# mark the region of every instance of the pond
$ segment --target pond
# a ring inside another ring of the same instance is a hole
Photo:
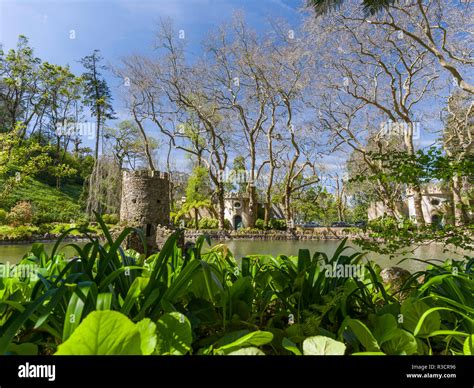
[[[231,240],[224,242],[233,253],[235,257],[239,258],[251,254],[267,254],[275,256],[279,254],[290,255],[297,255],[299,249],[308,249],[312,255],[317,251],[332,255],[341,241],[339,240],[274,240],[270,241],[246,240]],[[426,264],[415,260],[406,260],[399,264],[397,263],[404,258],[413,258],[432,261],[443,260],[450,258],[462,258],[462,253],[457,253],[443,252],[444,246],[440,244],[432,244],[418,247],[417,247],[412,254],[392,258],[387,255],[382,255],[371,252],[366,255],[367,259],[372,260],[379,264],[382,268],[392,266],[399,266],[413,272],[425,269]],[[349,241],[347,245],[352,248],[346,252],[350,254],[360,250],[356,244]]]
[[[21,260],[22,257],[30,251],[32,244],[12,244],[10,245],[0,245],[0,263],[4,263],[9,262],[10,264],[14,264]],[[73,256],[76,252],[72,247],[66,247],[67,243],[60,244],[60,252],[64,253],[68,256]],[[45,242],[43,244],[47,252],[51,253],[54,247],[55,242]],[[75,243],[80,246],[84,246],[86,242]]]
[[[233,253],[236,258],[240,258],[246,255],[257,254],[267,254],[275,256],[279,254],[290,255],[297,255],[299,249],[309,249],[311,254],[317,251],[323,252],[329,255],[333,254],[340,242],[335,240],[306,240],[302,241],[292,240],[242,240],[228,240],[224,242]],[[432,244],[416,248],[414,253],[404,257],[400,256],[393,258],[386,256],[373,253],[368,253],[367,258],[373,260],[383,267],[398,265],[412,272],[423,269],[427,266],[421,262],[413,260],[407,260],[399,264],[397,263],[405,257],[413,257],[417,259],[428,260],[441,260],[449,258],[461,258],[462,254],[454,254],[447,252],[443,252],[443,245],[437,244]],[[0,263],[6,263],[15,264],[30,250],[31,244],[14,244],[12,245],[0,245]],[[75,251],[65,243],[60,246],[60,252],[64,252],[68,256],[74,255]],[[54,242],[44,243],[47,252],[50,253],[54,246]],[[348,245],[352,247],[349,253],[358,250],[355,244],[349,242]],[[79,247],[86,243],[78,243]]]

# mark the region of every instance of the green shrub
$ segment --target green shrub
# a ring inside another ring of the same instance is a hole
[[[69,202],[65,201],[61,203],[61,206],[51,206],[51,204],[45,203],[36,203],[34,207],[34,214],[33,223],[37,225],[45,223],[64,222],[68,223],[72,220],[84,219],[84,215],[81,211],[79,205]]]
[[[51,233],[51,232],[55,225],[49,224],[43,223],[45,224],[38,225],[38,233],[42,235],[49,233]]]
[[[199,220],[199,229],[209,230],[214,229],[219,229],[219,223],[218,219],[206,217],[203,217],[203,218]],[[185,220],[185,224],[184,225],[186,228],[195,229],[195,221],[192,219],[187,219],[189,220]],[[226,230],[230,230],[234,228],[233,227],[230,221],[226,219],[224,223],[224,227]],[[178,222],[177,225],[180,225],[180,222]]]
[[[396,218],[388,216],[380,217],[374,220],[369,221],[368,228],[374,232],[378,233],[382,233],[386,231],[403,230],[407,230],[412,231],[416,229],[416,226],[412,220],[405,218],[401,220],[397,220]]]
[[[269,222],[269,226],[271,229],[280,230],[286,230],[287,226],[286,224],[286,220],[282,219],[276,219],[272,218]]]
[[[4,209],[0,209],[0,225],[5,225],[7,218],[8,213]]]
[[[105,223],[110,225],[114,225],[118,223],[119,221],[119,216],[116,214],[104,214],[102,217]]]
[[[10,225],[15,226],[23,225],[27,224],[31,224],[33,220],[33,210],[30,202],[24,201],[20,201],[12,208],[10,212],[7,216],[7,221]]]
[[[262,232],[262,230],[257,228],[246,227],[238,229],[237,233],[242,234],[258,234]]]
[[[22,225],[23,226],[10,227],[6,227],[0,231],[0,240],[11,240],[16,241],[29,240],[35,234],[39,232],[37,227]]]
[[[187,228],[195,229],[196,228],[194,219],[186,219],[188,220],[184,220],[184,226]],[[179,220],[178,225],[180,225],[181,221],[180,222]]]
[[[265,227],[265,221],[262,219],[257,219],[255,223],[255,228],[261,230],[267,229]]]
[[[199,220],[199,228],[202,229],[218,229],[219,223],[217,219],[206,217],[204,217]]]
[[[79,231],[81,232],[85,232],[89,230],[90,229],[90,225],[89,221],[85,220],[86,219],[81,219],[77,221],[76,225]]]
[[[70,229],[71,225],[67,224],[57,224],[51,229],[51,233],[56,234],[61,234],[65,232],[69,229]]]

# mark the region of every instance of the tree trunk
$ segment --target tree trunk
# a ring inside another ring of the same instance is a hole
[[[249,207],[248,222],[250,224],[245,226],[249,227],[254,227],[257,217],[257,211],[258,205],[256,195],[256,190],[255,186],[253,182],[250,182],[247,188],[247,192],[249,196]]]
[[[392,201],[387,199],[384,199],[382,202],[384,203],[384,207],[387,211],[388,215],[389,216],[395,219],[398,219],[397,213],[395,209],[395,207]]]
[[[272,153],[272,148],[271,137],[269,141],[270,157],[270,164],[269,179],[265,195],[265,202],[264,207],[265,211],[264,218],[264,223],[265,227],[268,227],[270,222],[272,205],[272,191],[273,183],[275,168],[275,164]]]
[[[387,212],[389,216],[394,218],[395,219],[399,219],[398,215],[397,214],[396,207],[391,195],[390,196],[390,192],[389,188],[384,185],[380,179],[377,179],[378,190],[379,196],[380,196],[384,206],[384,208]]]
[[[100,109],[98,109],[97,112],[96,131],[95,153],[95,158],[97,162],[98,159],[99,151],[100,133],[100,124],[101,118]]]
[[[219,185],[217,193],[218,203],[218,212],[219,230],[225,230],[225,211],[224,188],[222,182]]]
[[[413,183],[409,186],[413,193],[414,204],[415,214],[417,225],[422,227],[425,226],[425,220],[423,215],[422,206],[422,195],[420,186],[418,182]],[[413,140],[414,129],[413,127],[415,123],[411,122],[407,122],[407,123],[404,135],[405,147],[406,145],[408,155],[413,156],[415,155]]]
[[[271,204],[267,194],[265,205],[264,203],[264,211],[265,209],[264,218],[264,223],[265,227],[268,227],[269,225],[271,213]]]
[[[337,213],[338,211],[338,221],[344,221],[343,213],[342,204],[341,200],[338,200]]]
[[[251,228],[255,227],[255,223],[257,218],[257,209],[258,207],[256,195],[255,168],[256,161],[255,150],[255,142],[252,135],[250,138],[250,180],[247,186],[247,192],[249,196],[249,206],[248,223],[247,227],[251,227]]]
[[[419,186],[420,185],[413,185],[411,189],[412,189],[413,193],[414,205],[416,221],[418,226],[425,226],[425,220],[423,215],[422,206],[422,197],[421,190]]]
[[[285,217],[287,225],[287,228],[290,228],[292,221],[291,202],[291,191],[289,187],[287,187],[285,193],[284,201],[284,205]]]
[[[454,222],[456,226],[462,226],[468,224],[468,215],[466,211],[466,206],[462,199],[461,190],[461,184],[459,175],[454,174],[451,180],[451,189],[453,197],[454,215]]]
[[[138,119],[137,115],[134,108],[132,110],[134,117],[135,121],[137,124],[142,137],[142,139],[144,143],[144,149],[149,168],[152,171],[156,171],[152,156],[151,149],[145,130],[140,119]]]
[[[274,175],[276,167],[273,150],[273,132],[275,128],[275,112],[276,108],[273,104],[272,115],[272,123],[268,130],[267,135],[267,141],[268,155],[270,167],[268,181],[266,189],[265,198],[265,202],[264,206],[265,210],[264,219],[264,226],[268,229],[271,216],[272,202],[272,192]]]

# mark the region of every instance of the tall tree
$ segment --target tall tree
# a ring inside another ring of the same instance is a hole
[[[149,156],[155,151],[158,146],[158,142],[156,139],[147,137],[147,141],[146,146],[144,143],[142,133],[136,124],[129,120],[125,120],[120,122],[117,127],[106,127],[104,130],[104,137],[110,145],[109,146],[113,154],[117,160],[118,166],[121,168],[127,167],[132,169],[136,168],[144,163],[148,164]]]
[[[91,175],[89,185],[90,194],[88,198],[87,206],[87,210],[90,215],[94,211],[102,212],[101,206],[104,202],[97,200],[102,189],[98,186],[103,182],[100,178],[100,170],[101,170],[99,154],[100,150],[100,142],[102,138],[103,130],[106,120],[114,118],[114,111],[111,102],[112,99],[110,90],[106,81],[102,76],[101,71],[107,68],[101,64],[102,58],[99,53],[99,50],[94,50],[92,54],[84,57],[80,61],[86,71],[82,76],[84,84],[84,104],[90,107],[91,113],[96,120],[95,146],[94,151],[95,163],[94,170]],[[106,162],[106,157],[101,160]]]
[[[199,211],[201,207],[210,208],[210,199],[211,191],[208,170],[202,166],[196,166],[193,170],[192,174],[189,177],[186,188],[186,203],[182,206],[194,216],[194,224],[197,230],[199,227],[199,219],[200,215]]]
[[[43,116],[47,118],[48,128],[49,133],[55,140],[55,161],[51,169],[52,174],[56,177],[56,186],[60,189],[61,182],[61,178],[74,175],[77,172],[65,163],[65,159],[71,139],[79,132],[77,118],[80,114],[81,108],[80,103],[82,87],[82,79],[71,74],[70,68],[51,64],[47,62],[43,62],[39,71],[41,82],[43,104],[44,104]],[[41,127],[38,134],[40,142],[41,140]]]
[[[361,25],[365,24],[378,28],[388,29],[401,35],[415,44],[422,50],[426,50],[438,64],[453,80],[457,87],[471,94],[474,93],[474,86],[469,76],[474,64],[470,37],[472,25],[472,18],[471,5],[469,1],[447,0],[424,0],[402,1],[364,0],[364,4],[371,10],[380,10],[384,8],[383,12],[375,12],[371,18],[367,17],[367,13],[353,16],[353,20],[357,20]],[[343,8],[344,1],[338,0],[309,0],[318,16],[337,6]],[[346,9],[355,10],[354,2],[346,1]]]
[[[359,104],[360,110],[359,115],[374,109],[382,120],[380,124],[381,131],[388,137],[398,137],[405,145],[405,153],[414,158],[416,150],[414,141],[420,134],[420,123],[421,118],[419,106],[430,99],[438,89],[438,74],[434,59],[425,48],[399,34],[395,30],[387,28],[373,28],[371,24],[361,22],[357,13],[345,8],[340,14],[334,15],[330,22],[328,34],[334,34],[333,38],[327,35],[328,39],[337,39],[340,49],[338,54],[331,56],[328,60],[335,73],[332,79],[325,82],[330,88],[346,94],[342,103],[352,105]],[[413,194],[415,211],[417,223],[422,226],[425,224],[422,207],[422,194],[420,182],[414,179],[407,183]],[[341,105],[337,97],[330,97],[335,101],[334,105]]]
[[[98,160],[101,136],[103,127],[107,119],[113,119],[115,113],[112,106],[112,96],[106,80],[102,77],[101,70],[106,70],[105,66],[101,64],[102,58],[99,50],[94,50],[92,54],[84,57],[80,61],[86,71],[82,75],[84,83],[84,101],[85,105],[89,106],[91,110],[91,114],[96,118],[96,123],[95,146],[94,153],[96,160]]]
[[[474,102],[468,93],[458,91],[450,96],[445,112],[445,128],[443,132],[443,148],[451,162],[452,170],[450,186],[453,197],[455,222],[456,225],[464,225],[468,223],[469,219],[468,211],[469,207],[469,197],[467,187],[471,184],[472,176],[466,176],[463,171],[455,166],[458,165],[469,158],[474,159]]]
[[[26,136],[28,126],[41,111],[40,107],[42,100],[40,90],[40,82],[38,70],[41,60],[34,56],[33,48],[29,44],[28,38],[20,34],[17,44],[16,49],[12,49],[5,53],[0,49],[0,99],[1,103],[3,120],[0,127],[0,131],[5,132],[17,131],[16,135],[22,139]]]

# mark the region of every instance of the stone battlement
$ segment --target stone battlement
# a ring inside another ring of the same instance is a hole
[[[125,169],[123,170],[122,171],[123,177],[128,176],[139,178],[152,178],[164,180],[169,180],[169,174],[166,172],[157,171],[145,170],[129,170]]]
[[[450,191],[447,189],[438,184],[430,184],[428,185],[424,185],[421,187],[421,191],[422,195],[431,196],[447,196],[451,195]],[[407,196],[413,196],[414,194],[413,190],[407,188],[406,193]]]

